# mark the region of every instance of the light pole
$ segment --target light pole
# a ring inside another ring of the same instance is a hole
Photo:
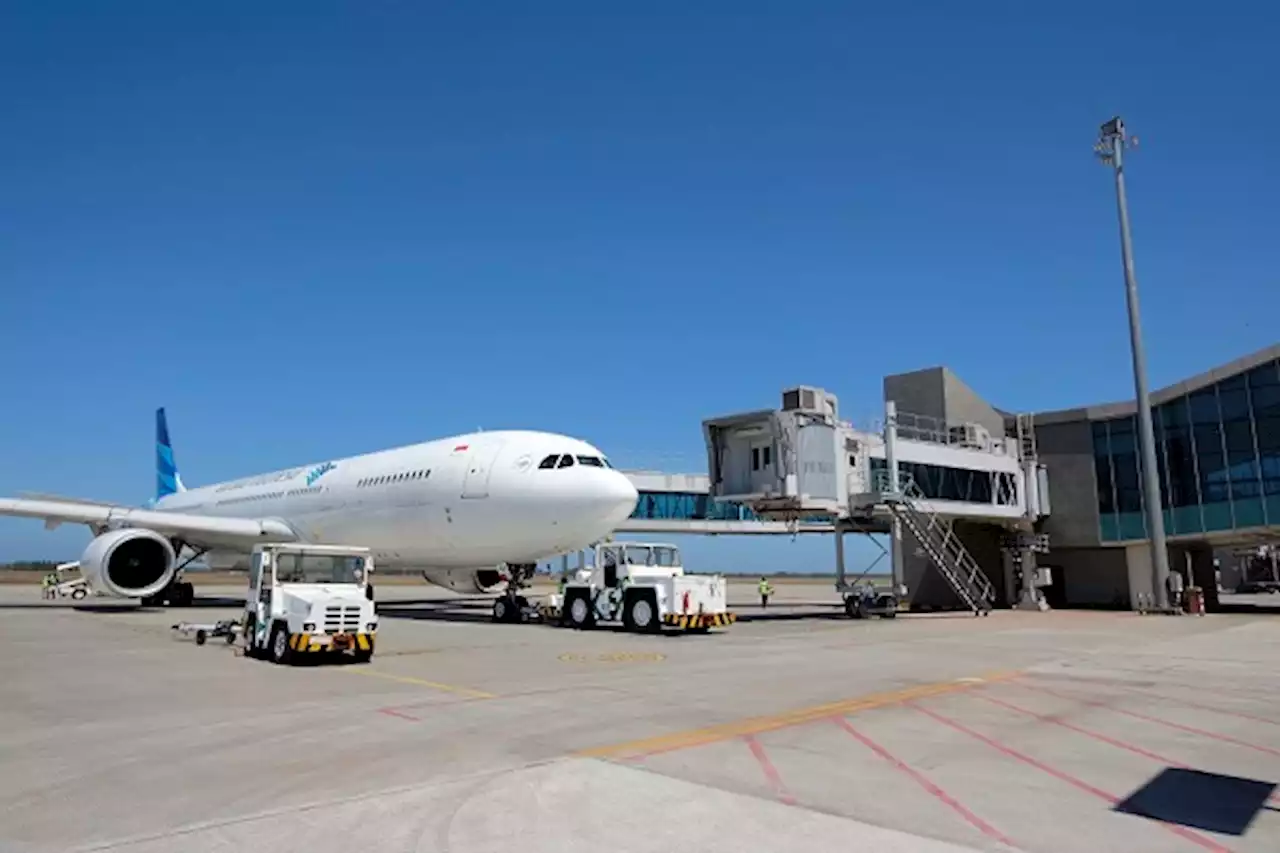
[[[1117,116],[1102,124],[1095,151],[1105,164],[1112,166],[1114,171],[1127,301],[1137,411],[1139,447],[1142,464],[1146,523],[1151,552],[1153,591],[1158,610],[1166,611],[1169,607],[1167,584],[1169,568],[1156,457],[1152,414],[1148,392],[1145,358],[1141,334],[1137,285],[1134,269],[1124,177],[1123,152],[1129,142],[1122,119]]]

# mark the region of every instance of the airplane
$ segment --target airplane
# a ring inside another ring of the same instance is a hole
[[[79,561],[81,573],[96,594],[142,600],[144,604],[189,605],[195,592],[180,571],[201,557],[211,570],[247,569],[253,547],[260,542],[296,542],[369,546],[379,567],[420,571],[426,581],[461,593],[489,593],[506,584],[506,597],[515,599],[542,559],[588,547],[612,533],[635,509],[638,490],[598,449],[582,440],[547,432],[513,430],[472,433],[187,489],[178,471],[163,406],[156,411],[156,495],[144,508],[53,496],[0,499],[0,515],[41,518],[50,530],[63,523],[87,524],[94,536]],[[495,618],[515,612],[495,602]]]

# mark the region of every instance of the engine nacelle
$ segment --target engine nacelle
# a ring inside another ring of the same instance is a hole
[[[485,593],[495,591],[504,585],[505,581],[498,569],[485,569],[424,570],[422,574],[424,579],[431,583],[459,593]]]
[[[125,528],[105,533],[97,537],[89,544],[80,560],[80,572],[93,591],[119,597],[138,598],[150,596],[165,588],[173,579],[176,569],[176,555],[170,542],[163,536],[153,531],[135,528]]]

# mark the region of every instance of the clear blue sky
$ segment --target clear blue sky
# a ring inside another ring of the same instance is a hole
[[[702,417],[774,404],[782,386],[804,382],[835,390],[848,417],[874,415],[884,374],[945,363],[990,401],[1008,409],[1043,409],[1132,396],[1111,178],[1090,152],[1098,124],[1118,111],[1142,140],[1129,165],[1136,252],[1153,385],[1162,385],[1275,341],[1280,297],[1280,116],[1273,107],[1280,66],[1280,13],[1258,4],[1165,4],[1157,14],[1123,4],[928,3],[884,4],[758,2],[623,4],[580,2],[453,4],[309,2],[7,3],[0,32],[0,402],[0,495],[36,489],[138,504],[153,492],[152,409],[168,405],[180,466],[192,484],[481,428],[526,427],[573,432],[601,445],[620,465],[703,471]],[[829,566],[829,543],[717,539],[687,544],[697,561],[753,570]],[[0,520],[0,559],[76,556],[87,534]]]

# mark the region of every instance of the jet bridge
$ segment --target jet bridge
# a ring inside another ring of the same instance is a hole
[[[959,606],[985,616],[997,601],[995,583],[1003,583],[1007,602],[1043,610],[1042,598],[1035,587],[1034,553],[1047,549],[1044,535],[1035,532],[1036,522],[1048,514],[1046,470],[1036,459],[1033,425],[1029,417],[1015,417],[1011,435],[993,436],[980,424],[949,424],[897,412],[893,401],[887,401],[882,431],[863,431],[839,419],[837,397],[819,388],[800,386],[783,391],[782,407],[704,420],[711,499],[743,504],[759,517],[798,527],[801,519],[828,518],[836,533],[837,588],[847,599],[854,591],[844,567],[844,533],[890,533],[895,593],[905,597],[906,565],[916,559],[916,584],[930,579],[918,559],[923,558],[947,584]],[[983,567],[971,552],[976,546],[988,563],[1000,563]]]

